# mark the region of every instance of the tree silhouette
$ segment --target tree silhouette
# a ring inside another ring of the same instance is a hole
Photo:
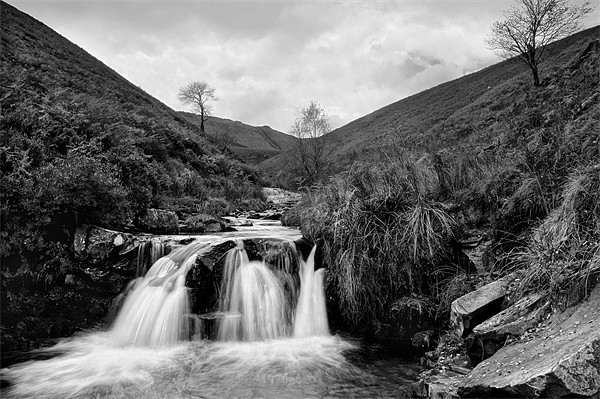
[[[218,100],[215,96],[215,89],[211,87],[204,81],[195,81],[180,89],[178,96],[179,100],[185,105],[190,105],[194,111],[200,114],[201,118],[201,131],[205,133],[204,123],[212,113],[212,107],[208,102]]]
[[[315,101],[311,101],[308,106],[300,109],[297,117],[291,129],[291,134],[296,137],[296,143],[294,149],[294,154],[299,164],[305,182],[311,184],[317,181],[324,176],[326,170],[329,166],[328,157],[330,151],[325,139],[323,136],[332,130],[326,111]]]
[[[509,10],[504,12],[505,20],[493,22],[491,29],[492,31],[486,40],[487,47],[506,59],[517,56],[531,68],[534,85],[540,87],[539,70],[539,65],[545,58],[547,54],[547,44],[572,34],[582,29],[581,19],[593,10],[588,1],[579,6],[572,5],[566,0],[517,0],[515,5]]]

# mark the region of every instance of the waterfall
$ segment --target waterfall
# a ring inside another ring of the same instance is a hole
[[[173,257],[164,257],[155,262],[143,279],[139,279],[137,284],[130,290],[110,332],[113,342],[118,346],[138,346],[161,347],[173,345],[189,337],[189,301],[185,284],[186,275],[190,268],[194,265],[197,255],[194,251],[196,247],[175,253]]]
[[[293,332],[293,337],[322,336],[329,335],[323,286],[323,278],[324,268],[314,272],[315,246],[305,263],[292,245],[293,251],[282,250],[280,258],[269,256],[270,263],[263,261],[250,261],[241,241],[237,246],[228,252],[225,263],[221,288],[220,305],[221,318],[219,325],[218,339],[222,341],[255,341],[287,336]],[[288,254],[293,252],[295,261],[300,264],[300,288],[299,293],[294,275],[297,269]]]
[[[222,341],[258,341],[293,335],[295,337],[324,336],[329,334],[323,285],[324,269],[314,270],[315,246],[305,262],[293,243],[286,242],[268,251],[263,261],[250,261],[241,239],[234,248],[228,251],[225,259],[218,303],[219,309],[212,317],[217,320],[217,338]],[[198,254],[210,244],[196,244],[179,249],[155,262],[143,278],[138,278],[130,287],[122,307],[110,332],[115,343],[120,346],[141,346],[160,347],[172,345],[193,335],[195,339],[204,337],[203,318],[197,315],[191,315],[186,285],[186,274],[194,264]]]
[[[286,321],[286,302],[282,284],[265,262],[249,261],[248,256],[242,245],[239,245],[228,253],[224,270],[220,304],[220,311],[224,313],[219,324],[218,339],[222,341],[255,341],[275,338],[287,335],[290,327]]]
[[[142,277],[147,273],[148,265],[152,266],[156,261],[164,256],[165,246],[163,242],[157,241],[150,241],[152,240],[141,243],[138,247],[138,251],[136,273],[136,277]]]
[[[300,274],[300,294],[297,306],[293,333],[295,337],[324,336],[329,334],[328,320],[326,311],[324,289],[323,285],[324,269],[322,268],[315,272],[315,266],[314,261],[316,249],[316,244],[312,249],[308,258],[306,261],[301,261]]]

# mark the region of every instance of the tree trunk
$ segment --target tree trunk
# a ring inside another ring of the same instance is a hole
[[[203,112],[201,115],[201,132],[204,133],[205,133],[204,123],[205,119]]]
[[[535,87],[539,87],[540,85],[538,69],[537,65],[531,67],[533,78],[534,85]]]

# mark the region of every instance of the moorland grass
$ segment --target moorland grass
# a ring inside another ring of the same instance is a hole
[[[432,294],[430,287],[433,273],[448,258],[451,241],[455,233],[456,223],[442,205],[434,200],[427,185],[417,177],[429,174],[424,164],[405,158],[399,158],[377,165],[357,165],[348,172],[332,179],[329,183],[308,192],[299,206],[303,235],[323,246],[324,260],[329,268],[329,285],[338,296],[340,307],[345,320],[356,323],[367,320],[376,320],[387,308],[401,309],[412,308],[421,313],[432,313],[432,299],[423,300]]]

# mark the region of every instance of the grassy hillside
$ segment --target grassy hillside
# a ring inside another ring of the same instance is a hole
[[[499,134],[505,130],[509,121],[507,117],[517,103],[522,103],[531,84],[531,77],[527,67],[516,60],[507,60],[452,81],[437,86],[396,102],[332,131],[327,137],[335,148],[332,154],[331,161],[339,171],[347,168],[355,161],[376,160],[391,148],[401,148],[420,153],[466,147],[477,150],[492,144]],[[540,68],[541,78],[548,78],[585,49],[589,42],[598,37],[600,29],[595,26],[551,45],[552,55]],[[277,171],[284,170],[288,164],[289,154],[283,154],[259,164],[261,169],[272,175]]]
[[[500,75],[503,63],[451,83],[457,96],[453,102],[449,83],[402,101],[368,116],[333,133],[337,134],[350,126],[380,127],[383,132],[406,127],[401,119],[393,118],[395,106],[404,113],[429,99],[431,108],[438,107],[444,120],[438,120],[431,109],[423,111],[419,135],[406,130],[403,135],[378,147],[364,147],[356,158],[368,160],[355,162],[350,168],[307,192],[297,209],[305,236],[322,243],[323,257],[330,267],[328,276],[329,298],[336,298],[346,322],[366,321],[373,326],[380,326],[391,313],[406,310],[437,316],[440,321],[446,320],[450,302],[471,289],[473,280],[452,256],[458,240],[475,236],[492,244],[483,251],[488,277],[517,271],[521,276],[511,299],[530,291],[548,294],[554,306],[563,307],[582,299],[600,279],[600,44],[597,27],[568,38],[556,44],[557,54],[544,70],[545,84],[539,88],[534,87],[527,72],[519,73],[491,86],[481,79],[495,70]],[[460,82],[476,93],[469,103],[461,105],[465,91]],[[416,124],[420,119],[416,113],[411,120]],[[477,96],[479,86],[487,87]]]
[[[228,145],[229,150],[237,157],[242,160],[249,163],[255,164],[277,155],[291,148],[294,142],[294,137],[283,133],[266,126],[257,127],[248,125],[241,122],[217,117],[210,117],[205,123],[205,129],[207,134],[217,140],[222,137],[231,142]],[[183,112],[178,113],[189,122],[200,128],[200,119],[199,115]]]
[[[69,247],[76,226],[83,223],[96,224],[111,228],[130,228],[136,216],[149,207],[174,209],[182,214],[196,211],[211,201],[237,208],[263,199],[259,185],[260,179],[253,168],[229,158],[207,137],[199,134],[194,124],[123,78],[101,62],[48,27],[2,1],[1,6],[0,95],[2,101],[2,116],[0,120],[1,216],[1,250],[3,276],[34,275],[37,279],[73,268]]]

